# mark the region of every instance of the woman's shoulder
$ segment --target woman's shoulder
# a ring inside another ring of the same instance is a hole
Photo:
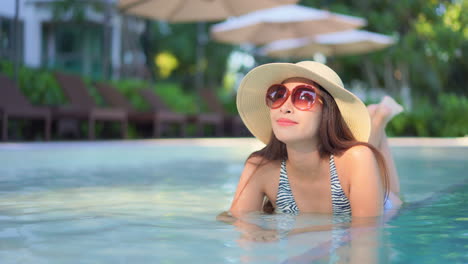
[[[369,162],[369,160],[371,160],[375,159],[374,153],[373,152],[371,148],[365,145],[356,145],[346,150],[340,155],[339,159],[343,161],[344,162],[357,165],[358,164],[364,162]]]
[[[353,186],[358,188],[353,189],[364,190],[369,190],[375,188],[376,179],[381,178],[374,176],[379,174],[379,166],[376,157],[371,148],[365,145],[357,145],[348,149],[338,157],[337,163],[336,165],[339,177],[342,187],[350,201],[353,207],[353,196],[358,197],[360,196],[352,193]]]
[[[377,161],[372,149],[367,146],[363,145],[357,145],[345,150],[342,154],[335,158],[335,162],[337,165],[338,172],[342,174],[349,174],[354,175],[356,170],[359,170],[365,168],[372,168],[377,165]]]
[[[255,175],[260,175],[258,176],[266,175],[270,175],[275,172],[279,170],[281,162],[282,161],[276,160],[267,160],[260,156],[253,156],[248,158],[245,164],[245,168],[248,169],[255,169]]]

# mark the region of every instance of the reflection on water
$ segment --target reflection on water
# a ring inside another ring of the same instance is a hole
[[[364,228],[349,230],[341,226],[334,229],[346,231],[335,233],[333,228],[283,237],[279,241],[264,243],[254,242],[244,239],[244,229],[214,220],[215,216],[229,207],[245,159],[252,150],[252,146],[199,144],[190,146],[163,144],[115,144],[90,145],[66,144],[50,148],[21,146],[0,149],[0,257],[1,263],[168,263],[325,263],[340,261],[344,263],[370,263],[375,260],[380,263],[466,263],[465,247],[468,212],[465,205],[468,191],[466,183],[442,193],[437,192],[467,180],[465,165],[468,157],[466,148],[395,148],[394,153],[401,176],[403,197],[408,201],[396,217],[376,229]],[[330,216],[306,214],[291,218],[283,215],[267,215],[251,214],[245,221],[261,226],[268,230],[284,230],[286,224],[293,228],[334,224]]]

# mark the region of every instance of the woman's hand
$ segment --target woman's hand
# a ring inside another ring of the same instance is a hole
[[[274,242],[279,240],[280,238],[279,234],[277,230],[257,229],[253,230],[242,230],[241,240],[251,241],[258,242]]]
[[[237,219],[234,217],[233,217],[229,211],[225,211],[217,215],[216,220],[219,221],[224,222],[230,224],[234,223]]]
[[[230,224],[234,224],[241,233],[241,241],[269,242],[278,241],[280,237],[277,230],[265,229],[257,225],[239,219],[232,216],[230,212],[226,211],[219,214],[216,218],[218,220]]]

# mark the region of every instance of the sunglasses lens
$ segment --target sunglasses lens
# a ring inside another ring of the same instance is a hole
[[[267,90],[266,97],[266,102],[267,106],[273,109],[278,108],[287,100],[288,92],[287,88],[285,86],[281,85],[273,85]]]
[[[314,104],[316,100],[317,95],[315,91],[316,90],[309,86],[302,86],[304,87],[299,87],[295,90],[293,95],[292,96],[292,101],[295,107],[301,110],[307,110],[311,109]]]

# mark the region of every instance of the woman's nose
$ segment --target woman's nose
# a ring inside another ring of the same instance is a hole
[[[285,113],[292,113],[293,109],[293,106],[290,95],[289,97],[280,108],[280,112]]]

